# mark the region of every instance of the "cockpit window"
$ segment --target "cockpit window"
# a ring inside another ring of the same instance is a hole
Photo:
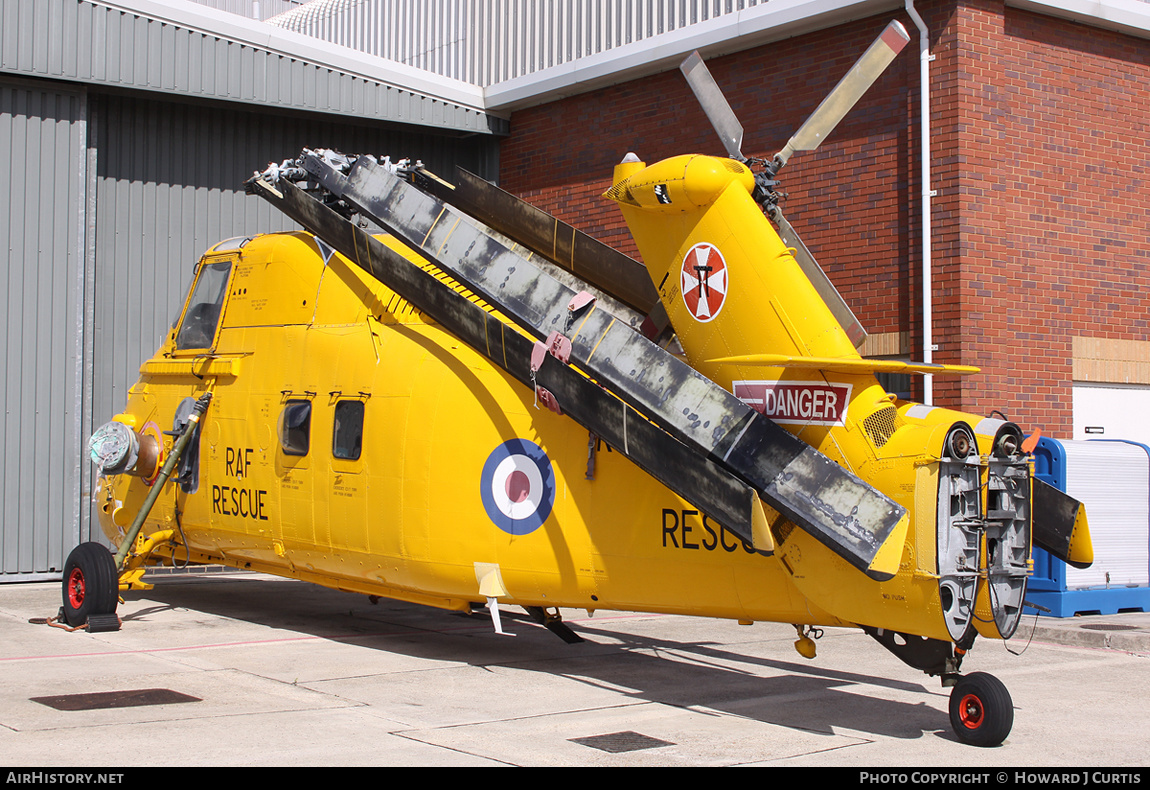
[[[185,314],[176,339],[176,350],[210,348],[213,342],[221,312],[231,267],[231,262],[221,262],[202,265]]]

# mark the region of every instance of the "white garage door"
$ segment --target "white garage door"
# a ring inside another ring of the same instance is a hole
[[[1121,439],[1150,444],[1150,386],[1140,385],[1097,384],[1075,383],[1073,387],[1073,440],[1096,439]]]

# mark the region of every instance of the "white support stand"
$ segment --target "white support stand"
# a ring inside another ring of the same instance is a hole
[[[495,632],[500,635],[511,636],[515,636],[515,634],[503,631],[500,618],[498,601],[496,597],[487,596],[487,607],[490,612]]]

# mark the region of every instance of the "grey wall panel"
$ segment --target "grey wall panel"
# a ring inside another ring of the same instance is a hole
[[[459,137],[325,120],[315,116],[248,111],[219,103],[156,100],[133,94],[86,95],[46,81],[0,79],[0,164],[7,174],[0,189],[0,263],[3,268],[3,315],[0,319],[3,407],[0,424],[0,581],[58,577],[68,552],[80,540],[101,539],[90,509],[92,470],[85,447],[90,432],[123,408],[142,361],[151,356],[180,307],[196,261],[205,249],[223,238],[291,228],[290,223],[266,202],[244,195],[241,184],[254,170],[295,155],[305,146],[420,158],[438,173],[451,174],[457,163],[490,179],[498,173],[498,145],[490,135]]]
[[[0,352],[3,356],[3,413],[0,417],[0,487],[0,572],[5,578],[28,579],[57,573],[79,534],[80,478],[81,363],[83,344],[83,301],[87,196],[85,99],[83,93],[36,83],[0,81],[0,160],[4,168],[0,220],[0,262],[4,275],[4,315],[0,322]]]

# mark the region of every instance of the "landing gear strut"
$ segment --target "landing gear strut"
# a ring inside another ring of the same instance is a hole
[[[960,741],[974,746],[989,747],[1000,745],[1010,732],[1014,717],[1012,699],[1004,684],[992,675],[978,672],[960,677],[952,689],[949,706],[950,719],[953,730]]]
[[[962,660],[974,637],[973,628],[960,646],[940,640],[882,630],[864,626],[863,630],[908,665],[929,675],[942,677],[943,686],[952,688],[949,705],[949,716],[954,733],[962,743],[989,748],[1000,745],[1010,733],[1014,717],[1012,699],[1004,684],[992,675],[980,672],[959,675]]]

